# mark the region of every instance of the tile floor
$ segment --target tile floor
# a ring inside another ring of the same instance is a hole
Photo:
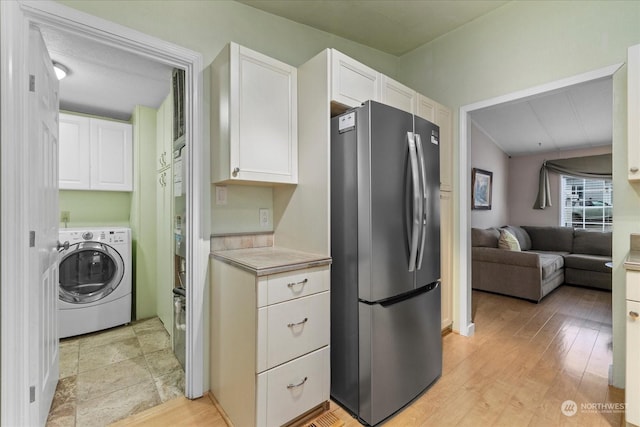
[[[64,339],[60,343],[60,379],[57,387],[47,423],[47,427],[68,426],[104,426],[184,394],[184,373],[171,348],[170,337],[158,317],[134,322],[129,325],[90,334]]]

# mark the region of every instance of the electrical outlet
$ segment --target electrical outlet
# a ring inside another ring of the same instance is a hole
[[[260,226],[263,227],[268,227],[269,225],[269,209],[265,208],[260,208],[259,211],[259,218]]]
[[[60,218],[60,222],[66,223],[70,221],[70,211],[61,211]]]

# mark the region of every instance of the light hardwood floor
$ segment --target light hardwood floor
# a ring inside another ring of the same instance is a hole
[[[624,402],[624,392],[608,385],[608,370],[612,360],[611,293],[568,286],[562,286],[537,304],[508,297],[473,291],[473,314],[477,332],[470,339],[451,333],[443,338],[444,359],[442,376],[431,389],[394,417],[387,421],[386,426],[510,426],[623,426],[623,413],[618,410],[596,410],[599,405]],[[184,399],[175,400],[120,422],[118,426],[204,425],[221,427],[227,425],[208,398],[192,401]],[[347,427],[355,427],[361,425],[333,402],[330,409],[345,422]],[[562,414],[561,404],[572,399],[576,404],[577,413],[570,417]]]

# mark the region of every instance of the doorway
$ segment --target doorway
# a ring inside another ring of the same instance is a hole
[[[459,256],[458,275],[460,279],[459,286],[458,328],[461,334],[469,336],[474,334],[475,326],[472,316],[471,269],[472,262],[471,255],[471,201],[469,196],[471,192],[471,169],[472,165],[470,145],[471,135],[471,113],[477,111],[506,103],[539,95],[582,83],[605,78],[611,78],[623,64],[614,65],[528,89],[460,107],[459,148],[459,154],[458,161],[460,173],[459,199],[460,213],[458,220],[458,228],[460,232],[458,238]]]
[[[30,417],[33,398],[26,392],[31,386],[35,367],[29,366],[27,354],[34,350],[26,338],[32,331],[28,331],[29,299],[27,287],[9,287],[7,283],[26,283],[29,276],[29,266],[23,259],[28,249],[28,225],[23,219],[29,195],[25,188],[25,177],[29,172],[29,162],[24,149],[11,141],[25,141],[29,124],[27,112],[24,107],[26,94],[20,88],[28,87],[27,57],[28,47],[28,28],[47,26],[82,35],[185,71],[185,85],[186,141],[188,149],[184,158],[186,206],[186,274],[189,281],[187,299],[187,322],[186,380],[185,395],[190,398],[200,397],[205,390],[204,368],[205,307],[209,240],[208,206],[209,190],[204,184],[208,182],[209,158],[202,134],[202,59],[200,54],[55,3],[33,3],[1,2],[2,57],[2,191],[2,315],[2,424],[12,425],[25,423]],[[11,252],[7,246],[10,241],[12,245]]]

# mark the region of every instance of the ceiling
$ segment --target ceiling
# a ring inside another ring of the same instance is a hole
[[[172,68],[165,65],[91,39],[56,29],[44,26],[40,29],[52,60],[60,63],[69,69],[69,73],[60,83],[60,109],[129,121],[136,104],[157,108],[169,93]]]
[[[396,56],[402,55],[491,11],[507,3],[507,1],[465,0],[421,0],[350,0],[346,1],[332,0],[235,0],[267,12],[359,43]]]
[[[613,96],[612,79],[609,77],[514,101],[472,112],[471,121],[496,144],[502,151],[511,156],[610,145],[612,141],[612,120]]]

